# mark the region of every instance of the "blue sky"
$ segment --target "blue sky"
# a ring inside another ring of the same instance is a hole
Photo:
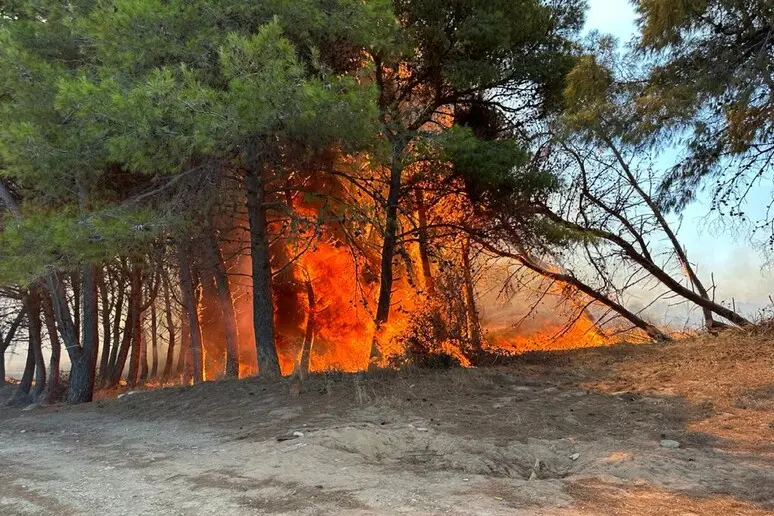
[[[684,211],[680,228],[680,237],[691,261],[697,264],[700,276],[709,284],[712,272],[718,285],[717,300],[730,302],[732,298],[749,310],[769,304],[768,295],[774,291],[774,272],[764,267],[765,257],[749,243],[748,235],[743,232],[735,234],[730,231],[725,231],[707,217],[709,210],[708,195],[699,195],[699,201]],[[634,9],[629,0],[590,0],[590,10],[587,16],[587,29],[615,36],[624,44],[636,34],[636,17]],[[766,183],[753,191],[746,210],[754,217],[756,213],[763,213],[764,208],[772,193],[772,185]],[[675,153],[667,153],[658,160],[666,166],[675,159]]]

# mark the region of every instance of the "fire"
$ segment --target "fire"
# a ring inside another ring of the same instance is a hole
[[[471,357],[480,352],[511,353],[608,345],[617,342],[642,338],[636,334],[608,335],[600,330],[592,314],[595,307],[574,293],[554,287],[554,297],[560,300],[555,308],[542,304],[542,315],[514,327],[519,318],[513,310],[492,319],[491,299],[473,300],[474,308],[463,285],[472,280],[462,272],[470,266],[470,257],[464,258],[465,240],[460,236],[435,237],[432,258],[423,253],[418,238],[408,238],[397,254],[394,264],[394,289],[389,323],[377,328],[374,319],[379,286],[379,251],[382,243],[378,224],[349,207],[369,206],[373,201],[356,186],[311,172],[292,178],[309,191],[325,192],[318,196],[287,193],[282,199],[292,216],[279,214],[270,224],[274,239],[271,247],[274,290],[276,348],[282,373],[287,375],[303,365],[306,347],[309,372],[367,370],[372,342],[377,341],[382,354],[381,366],[391,366],[421,340],[432,341],[431,352],[453,357],[461,366],[472,366]],[[226,265],[231,273],[230,280],[239,334],[239,373],[242,378],[257,373],[255,343],[253,334],[249,255],[239,251],[250,238],[244,229],[230,232],[233,249],[224,249],[223,256],[231,256]],[[198,311],[202,330],[205,379],[214,379],[224,374],[225,346],[219,306],[213,290],[203,287]],[[414,206],[414,213],[402,213],[401,228],[417,227],[417,220],[431,228],[437,222],[462,223],[470,208],[462,194],[448,194],[426,200],[426,206]],[[364,178],[379,178],[379,172],[371,169],[367,158],[336,157],[337,163]],[[423,171],[411,165],[406,172],[415,188],[433,192],[421,181]],[[234,227],[245,226],[241,221],[233,221]],[[564,314],[557,307],[568,308]]]

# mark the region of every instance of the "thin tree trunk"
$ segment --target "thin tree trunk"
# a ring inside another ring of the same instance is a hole
[[[0,388],[6,384],[6,371],[5,354],[16,334],[26,314],[24,306],[22,307],[12,322],[7,333],[5,335],[0,337]]]
[[[463,268],[463,276],[467,301],[466,305],[467,309],[469,332],[474,352],[479,353],[482,347],[482,340],[480,320],[476,303],[475,290],[471,272],[470,251],[470,237],[465,237],[462,250]]]
[[[145,312],[143,312],[140,318],[137,331],[138,335],[136,336],[139,341],[140,352],[139,363],[139,373],[138,380],[141,384],[147,380],[149,371],[148,362],[148,342],[147,335],[143,329],[146,317],[147,317]]]
[[[165,316],[168,338],[168,345],[167,352],[163,374],[163,378],[167,379],[171,377],[175,351],[176,329],[173,322],[169,280],[167,273],[165,270],[162,274],[164,298],[164,306]]]
[[[199,324],[197,307],[195,303],[195,296],[192,272],[189,262],[190,258],[182,246],[179,249],[179,263],[182,299],[190,330],[190,347],[193,372],[193,379],[194,383],[199,383],[203,382],[201,333]]]
[[[154,379],[158,376],[159,357],[158,356],[158,330],[157,311],[156,304],[152,303],[150,307],[150,312],[151,326],[150,330],[151,348],[151,362],[150,377]]]
[[[42,300],[42,310],[51,348],[51,355],[49,365],[49,378],[47,384],[47,391],[44,395],[45,402],[50,403],[60,402],[63,394],[61,390],[60,368],[61,352],[61,345],[55,319],[50,295],[44,293]]]
[[[181,347],[178,356],[178,361],[177,365],[178,373],[182,376],[184,384],[189,384],[192,377],[191,341],[191,334],[189,320],[187,314],[183,313],[181,317]]]
[[[623,238],[611,232],[584,227],[566,220],[547,209],[544,213],[552,220],[573,230],[605,239],[618,245],[624,253],[668,288],[677,294],[701,307],[707,309],[741,327],[750,326],[751,322],[734,311],[703,297],[692,290],[686,287],[637,250],[636,248]]]
[[[133,340],[135,323],[139,316],[142,286],[141,275],[139,268],[134,268],[131,275],[129,303],[125,325],[121,340],[120,346],[116,346],[118,349],[115,362],[115,366],[112,368],[109,386],[114,387],[119,384]]]
[[[636,327],[642,329],[648,336],[657,341],[666,342],[673,339],[653,325],[645,321],[619,303],[602,294],[590,286],[573,276],[552,271],[542,267],[525,256],[501,250],[481,239],[476,241],[490,251],[500,256],[513,259],[534,272],[542,276],[560,283],[571,286],[619,314],[626,319]]]
[[[99,374],[99,384],[103,385],[108,375],[108,372],[111,349],[111,308],[109,302],[109,290],[104,270],[100,268],[98,272],[98,285],[101,303],[102,337],[102,348],[100,357]]]
[[[132,326],[128,327],[126,331],[131,331],[132,336],[129,359],[129,367],[127,373],[127,385],[133,387],[137,384],[141,357],[142,345],[142,293],[143,289],[142,272],[138,266],[133,266],[133,284],[138,286],[137,290],[133,286],[132,293],[132,302],[136,309],[136,314],[132,321]]]
[[[75,334],[77,341],[80,342],[81,338],[81,288],[79,275],[76,272],[70,275],[73,294],[73,311]]]
[[[426,292],[431,295],[434,293],[434,285],[429,254],[429,237],[427,227],[427,210],[422,189],[416,188],[415,192],[418,218],[418,239],[420,256]]]
[[[309,372],[310,367],[311,353],[314,341],[316,312],[316,299],[311,278],[307,277],[305,283],[308,301],[308,313],[304,341],[302,347],[302,351],[300,363],[300,376],[302,380],[306,378]]]
[[[46,279],[52,303],[52,308],[57,327],[71,362],[70,385],[67,396],[68,401],[78,402],[79,398],[73,388],[73,381],[77,387],[82,386],[85,366],[83,362],[83,350],[79,341],[78,341],[63,282],[57,277],[56,273],[51,273]]]
[[[619,164],[623,169],[628,181],[646,203],[656,218],[656,219],[672,245],[680,263],[689,280],[694,286],[700,296],[708,302],[712,302],[706,289],[698,277],[678,239],[663,214],[661,209],[648,193],[643,190],[617,146],[608,137],[603,138],[613,152]],[[711,331],[717,328],[718,324],[714,320],[712,310],[707,306],[701,306],[707,329]]]
[[[274,325],[274,307],[272,293],[268,227],[266,215],[264,181],[257,157],[252,157],[246,177],[247,196],[250,230],[253,292],[253,319],[259,370],[260,375],[270,378],[276,378],[282,375],[275,346]]]
[[[30,404],[32,401],[32,397],[30,394],[34,375],[35,365],[35,353],[31,338],[28,347],[28,348],[24,371],[21,380],[7,404],[9,406],[21,406]]]
[[[122,334],[126,332],[121,332],[121,323],[124,310],[125,288],[125,283],[120,277],[117,283],[117,297],[115,307],[115,312],[113,315],[113,324],[111,333],[112,337],[112,343],[108,360],[109,363],[102,382],[104,384],[110,383],[117,367],[118,357],[122,342]],[[130,315],[127,311],[127,325],[129,322]]]
[[[34,352],[35,364],[35,387],[33,393],[33,400],[38,401],[42,396],[45,390],[47,377],[46,373],[45,360],[42,351],[42,334],[41,311],[41,296],[38,287],[33,287],[25,297],[26,312],[28,316],[28,330],[30,343]]]
[[[393,260],[397,246],[398,212],[402,182],[402,175],[403,169],[400,158],[402,151],[401,145],[394,141],[388,196],[387,200],[385,230],[382,250],[380,276],[380,287],[375,320],[377,330],[389,320],[393,282]],[[372,367],[380,360],[382,355],[377,338],[373,338],[370,357]]]
[[[225,373],[226,377],[236,378],[239,374],[238,333],[235,313],[228,279],[223,261],[216,238],[211,227],[207,227],[206,234],[209,259],[212,265],[212,271],[215,281],[226,342],[226,354]]]
[[[5,206],[11,214],[15,219],[20,219],[22,215],[17,203],[5,185],[5,184],[0,181],[0,200]]]

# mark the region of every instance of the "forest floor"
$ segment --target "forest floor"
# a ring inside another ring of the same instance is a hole
[[[301,396],[291,397],[288,383],[256,380],[212,382],[197,387],[158,389],[75,407],[57,406],[24,411],[5,409],[0,413],[0,514],[112,515],[367,514],[540,514],[555,515],[774,514],[774,335],[732,333],[718,339],[700,338],[667,345],[622,346],[523,356],[504,367],[467,370],[386,372],[373,375],[318,375],[305,382]],[[680,442],[678,449],[662,447],[663,438]],[[295,431],[304,435],[288,440],[277,440]]]

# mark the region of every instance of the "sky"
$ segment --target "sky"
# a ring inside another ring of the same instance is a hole
[[[709,197],[706,193],[699,196],[698,202],[688,207],[682,214],[679,236],[688,253],[689,260],[696,265],[700,275],[705,283],[710,283],[713,274],[718,287],[716,300],[732,303],[732,299],[746,311],[751,312],[771,304],[768,296],[774,293],[774,271],[766,267],[767,258],[749,242],[749,235],[744,232],[735,233],[718,226],[709,217]],[[637,31],[635,10],[629,0],[590,0],[590,10],[587,15],[586,29],[613,35],[622,43],[630,41]],[[758,186],[751,194],[746,211],[754,217],[756,213],[762,214],[768,199],[772,197],[772,184]],[[659,163],[666,167],[675,160],[676,152],[672,150],[659,158]]]

